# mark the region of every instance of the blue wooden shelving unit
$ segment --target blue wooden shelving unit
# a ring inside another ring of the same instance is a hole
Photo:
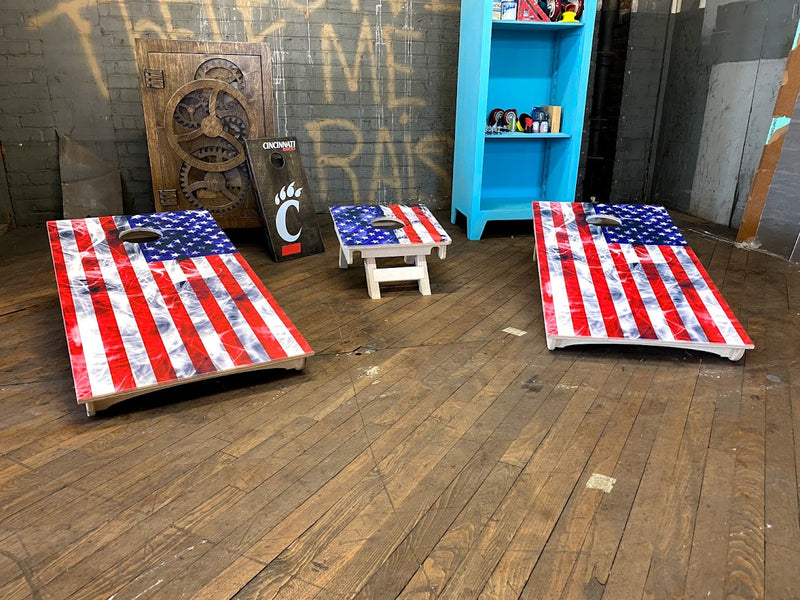
[[[459,212],[466,217],[468,239],[480,239],[487,221],[532,219],[532,200],[574,201],[576,185],[596,8],[596,0],[586,0],[581,21],[577,23],[492,21],[492,4],[490,0],[462,0],[451,220],[455,223]],[[562,107],[561,133],[557,134],[513,134],[485,135],[488,114],[494,108],[517,109],[518,113],[529,113],[532,106],[555,105]]]

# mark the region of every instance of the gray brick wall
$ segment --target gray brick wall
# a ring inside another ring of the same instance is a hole
[[[77,141],[112,142],[117,154],[103,158],[121,169],[126,212],[144,212],[153,209],[152,189],[133,41],[139,37],[209,41],[267,42],[272,52],[277,135],[295,135],[300,141],[309,180],[321,210],[331,204],[383,200],[422,201],[440,209],[449,205],[451,180],[459,14],[459,0],[391,1],[366,4],[358,0],[212,0],[205,2],[162,0],[89,0],[86,4],[55,0],[4,0],[0,9],[0,137],[11,202],[18,225],[30,225],[61,216],[57,131]]]

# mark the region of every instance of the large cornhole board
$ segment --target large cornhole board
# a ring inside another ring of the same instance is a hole
[[[324,248],[311,195],[303,166],[302,159],[296,138],[249,139],[245,143],[252,177],[255,183],[259,208],[265,224],[271,256],[276,262],[324,252]]]
[[[548,349],[578,344],[639,344],[707,351],[738,361],[753,344],[664,207],[647,205],[533,202],[534,233]]]
[[[47,225],[77,399],[91,415],[118,402],[140,394],[206,378],[247,371],[273,368],[302,369],[312,350],[207,210],[51,221]]]

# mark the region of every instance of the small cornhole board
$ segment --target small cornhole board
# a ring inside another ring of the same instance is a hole
[[[301,369],[313,351],[207,210],[52,221],[47,223],[50,244],[78,404],[84,404],[89,415],[133,396],[197,380],[246,371],[274,368]]]
[[[324,248],[298,144],[295,137],[282,138],[256,139],[245,140],[250,169],[255,184],[259,206],[264,220],[272,257],[276,262],[324,252]]]
[[[663,206],[603,204],[559,202],[533,202],[534,231],[547,343],[549,349],[578,344],[638,344],[707,351],[737,361],[754,345]]]
[[[421,295],[431,295],[430,283],[426,257],[436,248],[441,260],[446,257],[446,248],[452,240],[425,205],[393,205],[343,206],[330,207],[330,211],[340,246],[339,267],[345,269],[353,262],[355,252],[359,252],[363,260],[369,297],[380,300],[380,282],[417,281]],[[406,266],[378,267],[376,258],[404,258]]]

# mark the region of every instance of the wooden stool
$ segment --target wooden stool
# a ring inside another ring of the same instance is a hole
[[[435,247],[441,260],[445,258],[447,245],[451,244],[451,239],[431,213],[424,205],[390,205],[385,206],[337,206],[330,209],[340,246],[339,263],[340,268],[347,268],[353,261],[354,252],[360,252],[364,265],[369,296],[373,299],[381,298],[379,283],[393,281],[417,281],[421,295],[430,295],[431,291],[426,258]],[[408,266],[378,268],[376,258],[402,257]]]

